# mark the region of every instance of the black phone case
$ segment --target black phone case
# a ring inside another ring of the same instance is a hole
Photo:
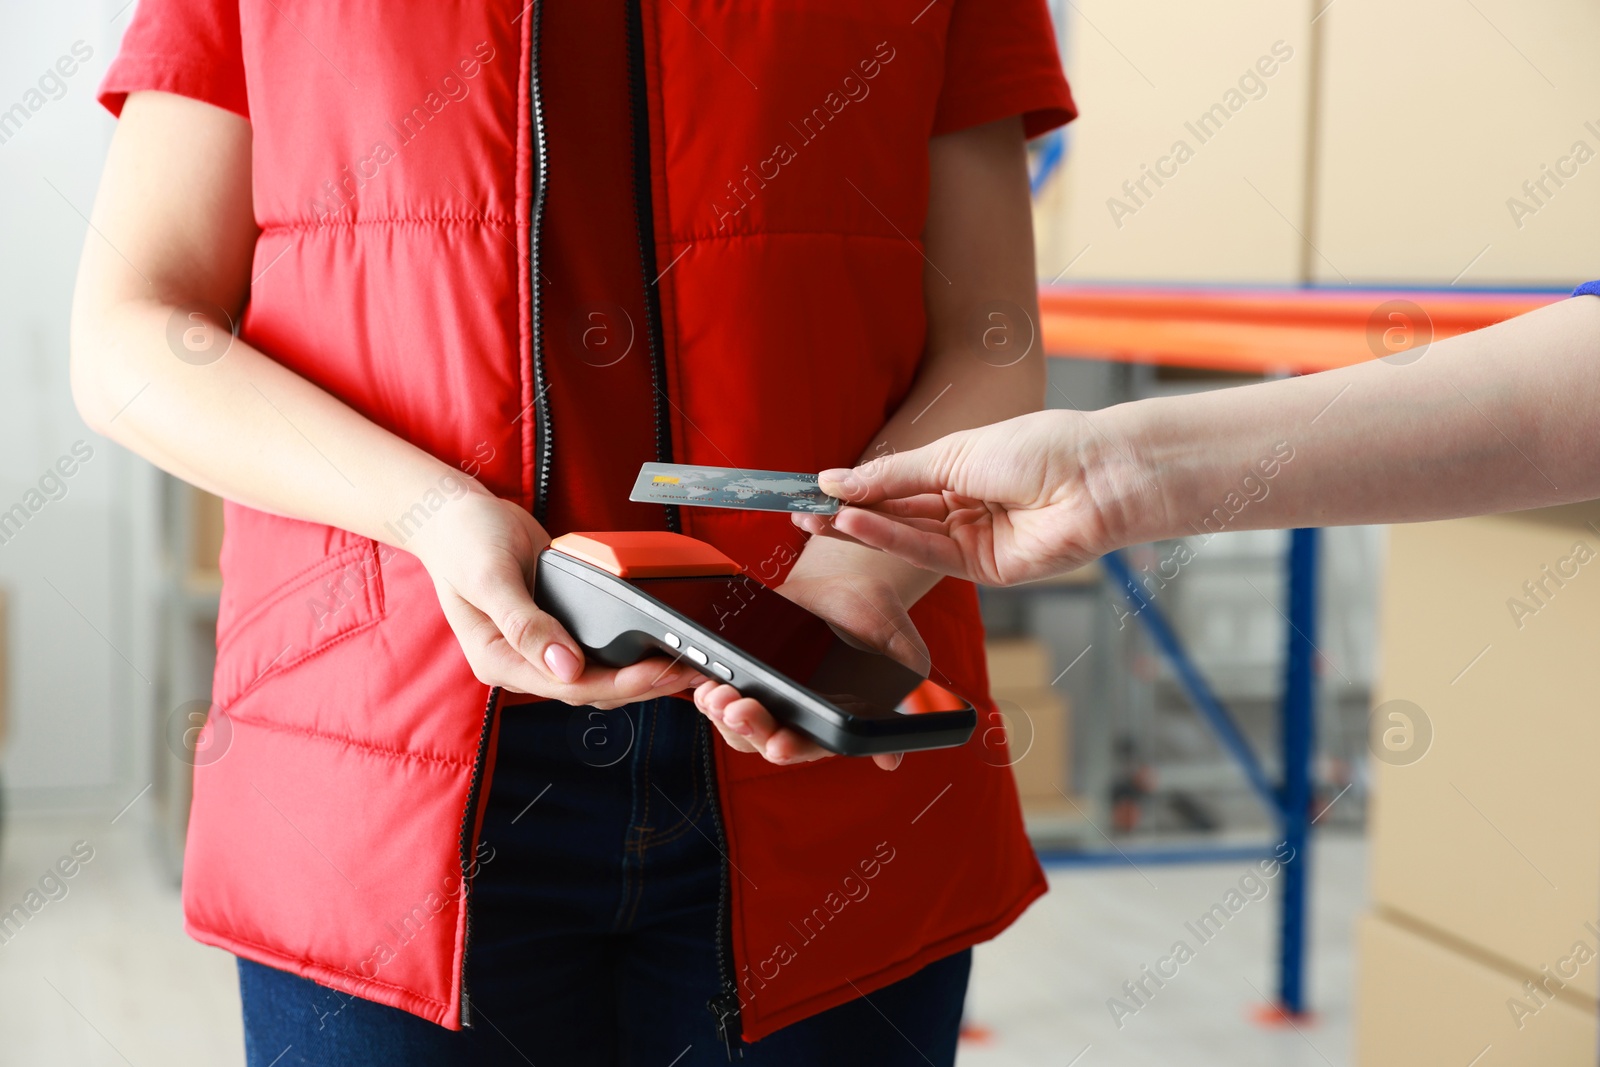
[[[548,548],[540,555],[534,587],[535,604],[558,620],[593,660],[610,667],[624,667],[656,653],[674,657],[686,655],[684,647],[674,647],[664,638],[669,632],[733,673],[726,680],[746,696],[758,699],[776,719],[839,755],[871,755],[958,746],[970,739],[977,722],[976,711],[969,705],[959,710],[906,714],[890,709],[846,710],[784,675],[731,643],[652,597],[626,579]],[[755,582],[754,595],[779,596]],[[709,677],[717,677],[703,663],[694,662]]]

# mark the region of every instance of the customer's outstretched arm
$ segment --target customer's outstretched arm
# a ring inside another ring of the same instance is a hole
[[[1094,412],[1046,411],[950,435],[924,447],[822,475],[823,488],[852,502],[830,521],[807,515],[796,520],[813,533],[842,534],[929,569],[1000,585],[1032,580],[1075,567],[1123,545],[1228,530],[1417,521],[1530,508],[1600,497],[1600,300],[1582,295],[1476,332],[1438,341],[1410,361],[1377,361],[1303,377],[1195,395],[1138,401]]]

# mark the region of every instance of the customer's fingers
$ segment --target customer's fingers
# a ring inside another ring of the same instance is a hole
[[[870,505],[886,499],[909,497],[956,488],[951,482],[954,455],[959,452],[959,432],[914,450],[877,457],[852,469],[836,468],[819,473],[819,485],[827,493],[856,505]]]
[[[937,494],[927,494],[918,497],[882,501],[870,509],[877,513],[893,516],[930,532],[937,532],[944,528],[944,522],[952,512],[944,496]],[[854,543],[862,543],[833,524],[834,516],[826,516],[813,513],[792,513],[791,518],[793,525],[814,536],[830,537]]]
[[[900,518],[942,521],[950,515],[953,506],[958,508],[975,506],[979,503],[946,493],[936,492],[886,499],[873,506],[873,510]]]
[[[863,544],[888,552],[924,569],[948,575],[971,577],[969,562],[963,554],[961,545],[949,536],[943,526],[926,520],[901,520],[874,511],[845,506],[833,519],[834,528]]]
[[[837,530],[832,524],[832,517],[813,513],[791,513],[792,524],[808,534],[817,537],[826,537],[853,543],[860,543],[853,538]]]

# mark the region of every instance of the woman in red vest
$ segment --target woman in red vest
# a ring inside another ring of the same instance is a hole
[[[783,593],[991,710],[973,589],[838,539],[805,540],[781,515],[685,512],[626,501],[638,465],[655,460],[799,470],[842,465],[1037,408],[1042,399],[1024,140],[1073,116],[1043,0],[734,5],[695,0],[362,7],[249,0],[142,0],[101,91],[118,124],[85,248],[74,309],[71,381],[92,427],[228,502],[212,710],[197,756],[183,889],[187,931],[237,955],[251,1064],[718,1063],[951,1063],[972,944],[993,936],[1043,891],[1004,754],[981,743],[909,757],[890,775],[866,760],[820,759],[790,736],[726,745],[679,694],[702,679],[660,659],[613,671],[594,665],[530,597],[534,560],[551,536],[572,530],[669,529],[706,539]]]

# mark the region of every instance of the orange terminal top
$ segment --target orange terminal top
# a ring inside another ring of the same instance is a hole
[[[663,531],[611,531],[607,532],[574,532],[561,535],[552,541],[550,547],[567,555],[605,570],[621,578],[677,577],[736,574],[742,569],[736,562],[711,545],[685,535]]]
[[[948,690],[929,680],[925,680],[902,701],[900,709],[906,713],[915,714],[941,711],[960,710],[967,706],[966,702]]]

